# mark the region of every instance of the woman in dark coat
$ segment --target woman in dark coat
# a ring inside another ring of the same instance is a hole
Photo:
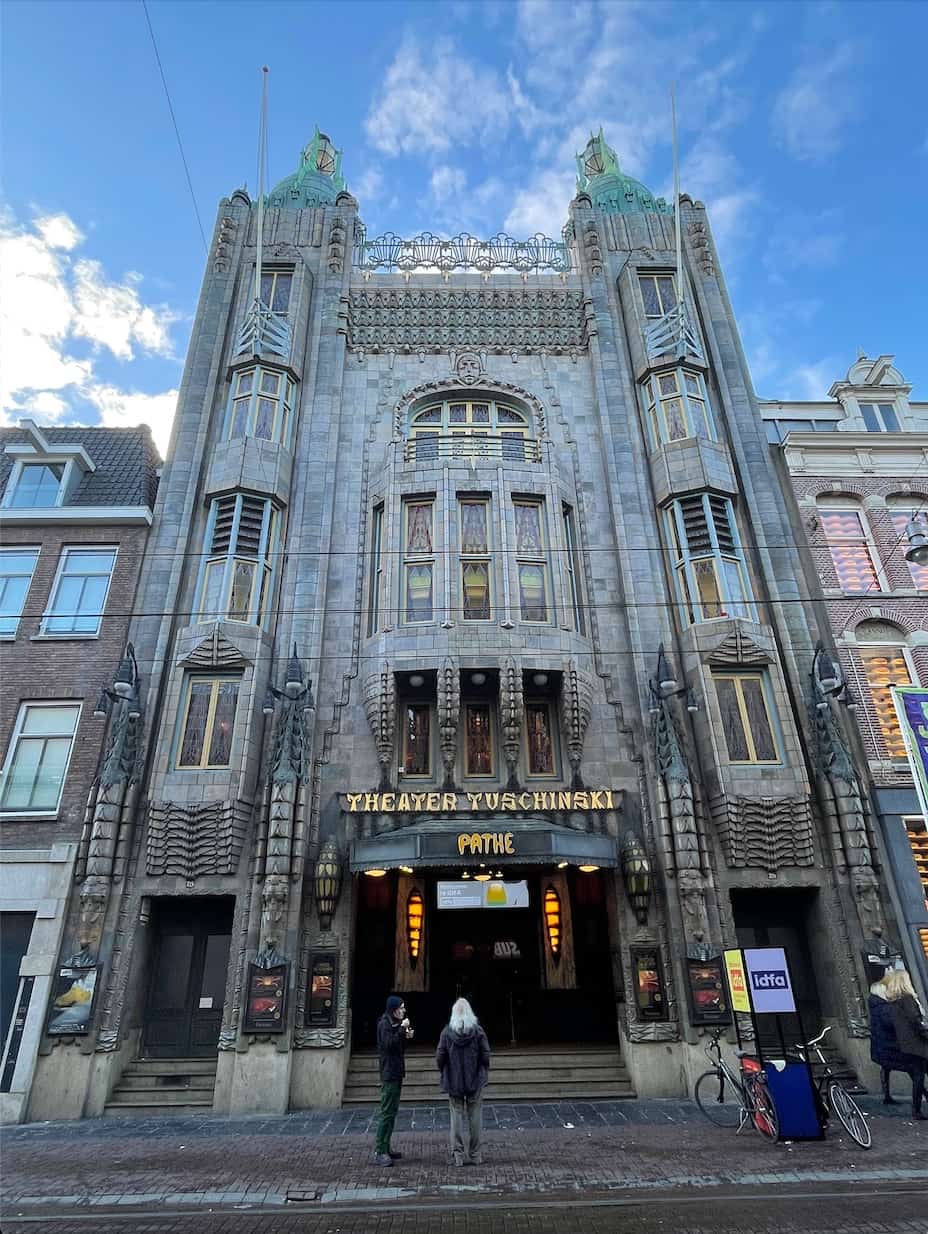
[[[883,1104],[896,1104],[890,1092],[891,1071],[909,1071],[898,1047],[891,1006],[887,999],[884,981],[887,972],[881,968],[879,978],[871,984],[868,1005],[870,1025],[870,1058],[880,1067]]]
[[[481,1163],[482,1109],[482,1091],[487,1082],[490,1062],[490,1051],[487,1037],[468,1001],[460,997],[453,1006],[449,1023],[442,1031],[436,1055],[436,1062],[441,1074],[441,1088],[448,1094],[451,1113],[450,1136],[452,1159],[456,1165],[475,1165]]]
[[[923,1120],[927,1117],[921,1110],[925,1087],[926,1070],[928,1070],[928,1030],[909,975],[905,970],[899,969],[887,973],[882,984],[886,992],[886,1000],[890,1010],[902,1069],[908,1071],[912,1078],[912,1115],[914,1119]]]

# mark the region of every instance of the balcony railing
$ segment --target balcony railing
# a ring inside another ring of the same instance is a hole
[[[405,461],[429,462],[450,459],[483,459],[517,463],[537,463],[541,461],[541,447],[537,441],[514,434],[510,436],[476,435],[441,435],[437,433],[415,437],[406,441],[404,452]]]

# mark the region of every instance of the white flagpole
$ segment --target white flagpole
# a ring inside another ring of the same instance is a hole
[[[264,188],[266,153],[267,101],[267,84],[269,69],[266,65],[262,67],[262,94],[258,157],[258,186],[255,291],[255,303],[260,305],[261,295],[263,244]]]
[[[683,345],[683,323],[685,319],[684,300],[685,300],[682,253],[679,167],[676,104],[676,85],[674,81],[671,87],[673,157],[675,230],[678,314],[680,321],[680,344]]]

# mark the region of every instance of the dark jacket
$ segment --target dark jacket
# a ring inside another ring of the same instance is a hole
[[[486,1034],[479,1025],[465,1033],[460,1033],[448,1026],[443,1029],[436,1054],[436,1062],[441,1074],[441,1089],[451,1097],[475,1097],[487,1083],[490,1063],[490,1049]]]
[[[928,1029],[922,1019],[917,1001],[910,995],[906,995],[889,1003],[899,1049],[903,1056],[908,1058],[910,1063],[919,1060],[923,1063],[928,1061]]]
[[[384,1013],[379,1019],[377,1027],[377,1039],[381,1082],[401,1082],[405,1076],[405,1053],[407,1042],[405,1029],[388,1013]]]
[[[901,1054],[893,1021],[892,1006],[886,999],[871,992],[868,1002],[871,1038],[870,1047],[871,1059],[882,1068],[889,1070],[906,1070],[906,1065]]]

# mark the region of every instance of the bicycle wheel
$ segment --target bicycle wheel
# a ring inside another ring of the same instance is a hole
[[[742,1113],[741,1094],[737,1086],[733,1084],[719,1070],[710,1070],[699,1076],[695,1085],[694,1094],[697,1105],[706,1118],[716,1126],[734,1129],[740,1125]]]
[[[828,1101],[850,1137],[860,1146],[865,1149],[870,1148],[872,1143],[871,1129],[862,1111],[853,1098],[838,1081],[830,1080],[828,1087]]]
[[[745,1078],[745,1092],[751,1107],[751,1121],[754,1127],[763,1138],[773,1141],[778,1140],[779,1130],[778,1117],[772,1097],[767,1086],[765,1077],[759,1074],[752,1074]]]

